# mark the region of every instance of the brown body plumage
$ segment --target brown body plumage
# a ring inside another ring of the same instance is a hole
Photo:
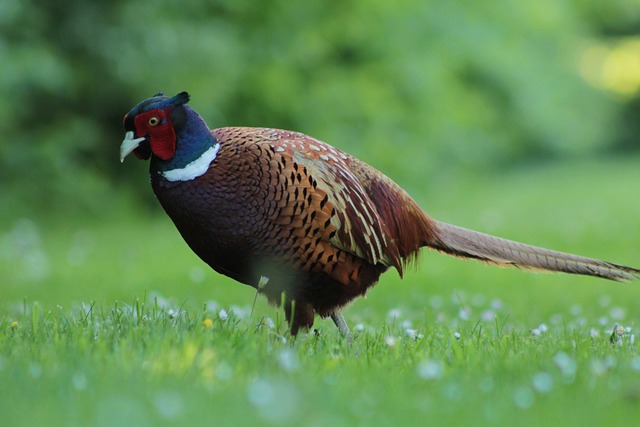
[[[206,173],[206,179],[174,183],[152,176],[152,186],[161,203],[191,248],[215,270],[246,284],[257,286],[262,275],[270,279],[261,290],[272,303],[280,304],[282,293],[285,294],[287,317],[291,319],[293,332],[313,324],[314,312],[326,317],[367,290],[391,266],[402,272],[403,264],[433,237],[434,224],[402,189],[378,172],[356,159],[324,143],[299,133],[260,128],[223,128],[212,131],[220,145],[220,151]],[[294,301],[294,316],[289,312]]]
[[[220,151],[203,178],[192,182],[169,183],[155,175],[152,183],[159,200],[191,248],[214,269],[243,283],[257,287],[262,275],[270,279],[261,290],[273,304],[280,304],[284,292],[285,307],[293,334],[301,327],[311,327],[316,313],[324,317],[332,315],[357,296],[363,295],[389,267],[394,267],[402,275],[403,267],[416,256],[420,247],[427,246],[453,255],[500,264],[598,276],[616,280],[628,279],[638,274],[638,270],[507,241],[433,220],[394,182],[367,164],[322,142],[299,133],[262,128],[222,128],[211,131],[220,144]]]
[[[587,275],[622,281],[639,277],[640,270],[606,262],[524,245],[440,222],[429,217],[404,190],[383,174],[359,160],[323,142],[296,132],[258,128],[222,128],[211,131],[197,113],[187,106],[189,95],[183,92],[171,98],[159,94],[138,104],[125,117],[126,136],[121,146],[121,161],[132,151],[141,159],[151,159],[150,173],[154,192],[192,250],[216,271],[256,288],[275,304],[283,303],[293,333],[313,325],[314,315],[331,316],[344,335],[349,332],[339,310],[375,284],[383,272],[392,266],[402,275],[404,266],[416,259],[420,247],[427,247],[456,256],[502,265]]]

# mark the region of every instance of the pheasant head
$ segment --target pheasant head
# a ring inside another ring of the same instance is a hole
[[[139,159],[146,160],[151,159],[151,172],[157,172],[170,181],[189,180],[201,175],[216,156],[219,145],[202,118],[192,109],[186,106],[190,96],[186,91],[169,98],[160,93],[137,104],[124,116],[125,137],[120,148],[120,157],[121,163],[132,151]]]

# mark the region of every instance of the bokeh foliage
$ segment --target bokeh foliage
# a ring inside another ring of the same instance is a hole
[[[184,89],[192,93],[192,104],[212,126],[241,125],[289,128],[308,133],[367,160],[405,185],[418,187],[439,174],[460,169],[496,169],[533,161],[595,155],[616,150],[637,149],[640,65],[630,65],[614,55],[622,42],[630,46],[626,55],[640,54],[636,36],[640,27],[640,8],[637,0],[619,0],[615,2],[535,0],[489,2],[417,0],[313,0],[304,2],[231,0],[205,2],[164,0],[79,1],[5,0],[0,4],[0,134],[0,197],[3,207],[53,206],[103,208],[116,189],[135,188],[139,195],[149,193],[139,168],[121,167],[117,160],[122,116],[137,102],[161,90],[171,94]]]

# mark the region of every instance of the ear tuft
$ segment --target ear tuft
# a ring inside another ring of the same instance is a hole
[[[190,98],[190,95],[185,91],[179,93],[172,98],[171,97],[172,104],[176,106],[179,105],[183,105],[189,102]]]

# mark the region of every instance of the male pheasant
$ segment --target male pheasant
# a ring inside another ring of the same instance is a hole
[[[428,247],[452,255],[497,264],[593,276],[622,281],[640,277],[640,270],[607,262],[525,245],[447,224],[430,218],[403,189],[383,174],[356,158],[318,140],[300,133],[276,129],[232,127],[211,130],[194,110],[187,106],[189,95],[184,91],[171,98],[158,94],[136,105],[124,118],[126,134],[120,149],[121,162],[132,151],[140,159],[150,159],[151,185],[162,206],[192,250],[216,271],[255,288],[274,304],[283,304],[292,334],[312,326],[315,314],[332,318],[344,336],[350,333],[339,311],[355,298],[364,294],[392,266],[401,275],[406,264],[415,259],[421,247]]]

